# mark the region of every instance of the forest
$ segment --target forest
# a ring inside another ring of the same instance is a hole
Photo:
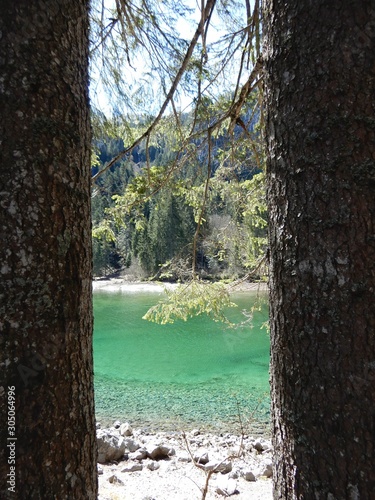
[[[95,277],[120,273],[130,279],[152,279],[184,282],[197,278],[214,281],[247,278],[257,280],[266,277],[265,255],[267,232],[267,213],[265,196],[264,153],[264,134],[260,69],[260,5],[257,0],[252,7],[248,2],[230,10],[222,3],[215,12],[215,2],[208,2],[197,28],[193,21],[199,10],[192,4],[166,5],[143,4],[141,8],[132,7],[127,13],[125,4],[118,2],[114,10],[101,8],[95,4],[92,12],[94,31],[99,43],[92,50],[91,92],[93,101],[92,112],[93,136],[92,175],[93,269]],[[121,63],[127,64],[126,78],[121,72]],[[204,23],[212,16],[211,25]],[[103,94],[108,97],[103,105]]]
[[[192,260],[195,259],[196,271],[200,278],[210,280],[232,280],[251,275],[252,279],[259,279],[266,274],[265,258],[267,222],[264,174],[256,154],[244,141],[239,139],[233,151],[232,142],[224,130],[213,139],[209,173],[207,164],[208,146],[201,140],[191,141],[187,147],[189,154],[187,159],[169,174],[168,169],[173,160],[175,139],[168,115],[155,143],[146,153],[144,145],[137,146],[129,155],[117,162],[97,180],[94,186],[92,200],[93,236],[93,264],[95,276],[110,275],[119,271],[130,279],[153,279],[175,281],[185,281],[191,278]],[[112,127],[113,135],[95,139],[96,164],[92,169],[93,176],[109,161],[125,148],[120,134],[115,135],[116,128]],[[259,126],[250,106],[244,119],[254,131]],[[182,121],[186,127],[192,116],[186,115]],[[209,177],[209,187],[206,196],[204,192],[207,177]],[[234,129],[234,136],[240,136],[240,131]],[[202,199],[206,203],[202,210]]]

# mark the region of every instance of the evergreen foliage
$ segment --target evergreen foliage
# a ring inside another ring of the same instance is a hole
[[[135,263],[141,277],[183,281],[191,278],[193,240],[200,220],[196,254],[196,271],[201,278],[216,279],[239,279],[257,266],[265,251],[267,218],[265,205],[264,174],[259,171],[255,156],[239,141],[239,152],[234,151],[230,140],[224,135],[217,136],[211,146],[216,157],[209,172],[206,165],[209,147],[203,142],[196,141],[187,147],[188,157],[179,168],[172,170],[168,167],[173,159],[174,134],[169,134],[164,128],[164,133],[157,146],[147,153],[139,147],[134,150],[130,158],[119,162],[97,180],[93,196],[94,272],[97,276],[121,270],[126,274],[129,267],[132,275]],[[121,139],[107,138],[96,142],[98,158],[101,166],[124,145]],[[207,176],[210,186],[205,195]]]
[[[194,280],[189,283],[181,285],[176,289],[171,291],[166,288],[167,299],[150,308],[143,318],[161,324],[173,323],[178,319],[186,321],[190,318],[202,314],[206,314],[215,321],[220,321],[232,325],[223,313],[224,308],[237,307],[230,299],[225,285],[221,283],[214,283],[207,287],[207,284],[199,280]]]
[[[260,0],[250,1],[205,0],[196,6],[186,2],[141,0],[106,2],[93,2],[93,17],[92,76],[95,147],[93,174],[94,238],[94,272],[99,275],[121,270],[127,277],[171,280],[188,283],[184,304],[177,295],[169,296],[172,310],[164,309],[165,317],[185,317],[204,311],[217,317],[216,305],[225,304],[224,295],[217,288],[206,289],[207,305],[196,301],[195,294],[203,280],[233,280],[250,276],[257,279],[264,277],[267,215],[265,205],[263,163],[261,59],[260,52]],[[101,111],[95,92],[99,87],[107,93],[107,112]],[[162,321],[155,310],[150,319]]]

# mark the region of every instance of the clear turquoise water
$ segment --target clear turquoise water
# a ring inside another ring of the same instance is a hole
[[[154,292],[118,293],[96,291],[94,295],[94,357],[96,406],[97,420],[106,425],[117,419],[152,430],[170,430],[198,428],[219,431],[239,431],[239,414],[244,425],[252,427],[248,432],[263,432],[269,418],[269,339],[266,329],[260,327],[269,318],[265,295],[261,311],[255,313],[252,324],[230,329],[205,317],[197,317],[187,322],[179,321],[172,325],[157,325],[141,319],[146,311],[159,300],[160,295]],[[232,296],[239,308],[228,310],[231,321],[243,321],[242,309],[249,309],[256,298],[256,294],[248,292]]]

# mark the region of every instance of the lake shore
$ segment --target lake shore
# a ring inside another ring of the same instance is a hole
[[[168,431],[175,429],[190,430],[198,425],[205,432],[221,433],[222,432],[239,432],[239,410],[242,418],[246,423],[247,431],[257,436],[270,436],[270,424],[267,414],[268,404],[266,389],[261,395],[253,385],[237,384],[236,389],[231,386],[218,394],[216,383],[217,377],[213,379],[212,384],[201,384],[197,378],[198,395],[192,388],[192,384],[178,384],[178,395],[174,397],[174,379],[170,379],[171,385],[159,384],[137,384],[136,376],[132,382],[117,380],[113,394],[109,397],[106,388],[106,382],[98,377],[96,381],[97,407],[97,418],[106,427],[115,419],[130,419],[134,425],[146,428],[149,432]],[[179,284],[162,282],[130,281],[123,277],[102,278],[93,280],[93,291],[108,297],[107,300],[112,301],[111,294],[128,296],[130,301],[139,294],[155,294],[155,303],[163,297],[165,288],[175,288]],[[251,283],[245,281],[229,286],[232,293],[238,297],[249,292],[254,298],[258,293],[264,295],[267,288],[267,283]],[[229,332],[225,339],[228,346],[229,356],[232,348],[230,340],[233,334]],[[160,398],[164,401],[163,410],[157,411]],[[201,411],[202,401],[207,401]],[[140,364],[145,362],[142,358]],[[181,404],[182,399],[186,402]],[[251,422],[246,422],[250,418]]]
[[[135,456],[138,451],[127,453],[124,459],[99,464],[99,500],[112,500],[116,498],[123,500],[201,500],[207,472],[197,467],[187,457],[186,445],[183,440],[183,432],[187,435],[193,453],[207,453],[210,460],[224,461],[233,451],[238,452],[241,435],[241,425],[245,424],[246,434],[244,454],[232,460],[232,471],[225,473],[220,472],[213,474],[210,480],[206,500],[212,500],[232,496],[239,500],[272,500],[272,478],[263,475],[272,459],[272,449],[268,447],[259,452],[255,447],[255,441],[269,443],[270,431],[270,424],[255,421],[247,422],[244,414],[242,424],[237,421],[222,423],[212,421],[210,426],[193,427],[174,420],[151,419],[151,415],[141,422],[141,416],[134,421],[126,410],[129,405],[120,405],[124,410],[112,414],[112,418],[97,414],[97,421],[101,423],[101,427],[114,433],[113,424],[115,419],[124,422],[127,417],[134,427],[131,439],[137,441],[143,449],[151,441],[159,441],[175,450],[175,454],[161,460],[153,460],[149,457],[141,460]],[[94,292],[131,294],[142,293],[155,293],[155,297],[163,294],[165,288],[172,289],[179,285],[172,283],[129,281],[122,277],[94,279],[93,284]],[[231,294],[240,294],[244,292],[264,293],[267,289],[267,284],[242,282],[235,286],[228,285]],[[122,391],[117,385],[115,390]],[[150,391],[156,389],[151,386]]]
[[[130,281],[123,277],[116,277],[110,278],[102,277],[93,279],[93,291],[118,292],[130,293],[145,292],[163,293],[165,289],[173,289],[179,286],[177,283],[163,282],[139,281]],[[256,292],[264,292],[268,290],[268,285],[264,282],[256,282],[254,283],[240,280],[227,285],[230,293],[236,293],[253,291]]]
[[[244,415],[240,415],[237,421],[225,422],[213,422],[209,424],[202,422],[184,422],[181,420],[168,420],[161,418],[157,421],[151,421],[151,419],[145,419],[143,422],[141,418],[134,418],[132,421],[134,425],[145,433],[156,434],[160,432],[170,433],[181,432],[190,432],[198,426],[202,433],[213,434],[218,435],[230,433],[239,434],[243,427],[243,431],[257,438],[271,439],[271,426],[269,421],[261,421],[254,418],[249,419]],[[114,420],[124,420],[129,414],[129,412],[118,412],[114,418],[100,413],[96,413],[96,420],[104,427],[110,427]]]

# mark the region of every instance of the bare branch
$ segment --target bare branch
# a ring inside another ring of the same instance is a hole
[[[92,183],[120,159],[130,152],[143,141],[146,137],[150,135],[160,121],[176,90],[192,56],[194,49],[199,39],[202,35],[206,21],[210,18],[210,15],[216,4],[216,0],[208,0],[204,12],[204,17],[202,17],[194,35],[187,50],[183,61],[168,92],[157,116],[148,128],[139,138],[134,141],[132,145],[122,151],[117,155],[100,171],[92,177]]]

